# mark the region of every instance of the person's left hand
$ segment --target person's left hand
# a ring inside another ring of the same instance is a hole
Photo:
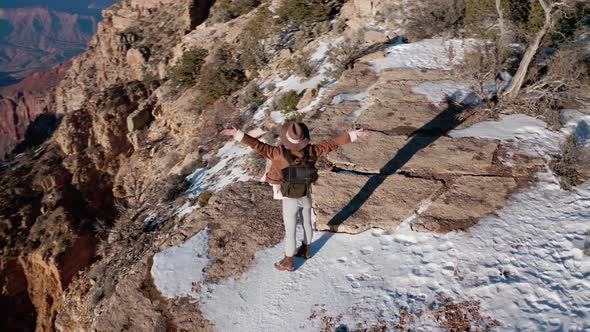
[[[369,132],[362,128],[360,129],[355,130],[357,137],[367,137],[369,134]]]
[[[237,132],[238,130],[234,127],[236,126],[232,126],[232,128],[226,129],[225,128],[222,132],[223,135],[230,136],[234,136]]]

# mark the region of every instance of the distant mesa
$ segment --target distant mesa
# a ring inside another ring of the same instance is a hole
[[[88,43],[96,31],[97,25],[101,18],[101,9],[109,6],[116,1],[110,0],[86,1],[76,1],[21,0],[17,1],[3,1],[0,10],[0,87],[13,84],[34,73],[50,68],[71,58],[83,52],[86,48]]]
[[[13,84],[35,72],[47,69],[72,57],[83,52],[96,30],[97,18],[93,16],[67,13],[54,11],[47,8],[34,7],[30,8],[5,9],[0,12],[0,85]]]

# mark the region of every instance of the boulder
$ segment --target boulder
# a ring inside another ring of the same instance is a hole
[[[372,44],[385,43],[389,41],[389,37],[384,33],[379,31],[371,30],[364,32],[364,39],[365,43],[370,44]]]
[[[141,48],[132,48],[127,51],[126,55],[126,59],[127,63],[132,71],[135,79],[140,80],[143,76],[145,71],[144,67],[147,61],[149,54],[149,49],[145,48],[139,49]]]
[[[301,98],[296,106],[298,110],[300,110],[306,107],[312,103],[315,99],[316,98],[318,93],[318,89],[316,88],[308,88],[310,89],[306,89]]]
[[[128,131],[131,132],[145,128],[148,124],[152,118],[150,110],[146,108],[139,108],[131,113],[127,118],[127,123]]]
[[[443,186],[442,182],[436,180],[413,178],[397,175],[379,178],[352,174],[330,172],[326,174],[321,174],[320,178],[313,188],[313,202],[316,215],[316,229],[350,233],[358,233],[373,228],[381,228],[387,230],[393,230],[404,220],[425,204],[429,202]],[[350,208],[358,208],[359,209],[343,221],[343,208],[350,212]],[[367,199],[358,199],[359,193]],[[356,195],[357,199],[351,202]]]

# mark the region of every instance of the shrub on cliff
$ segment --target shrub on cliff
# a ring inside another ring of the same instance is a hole
[[[270,62],[270,60],[275,51],[276,45],[278,41],[278,28],[272,13],[266,4],[259,8],[254,16],[245,25],[240,37],[240,42],[239,51],[241,55],[241,61],[245,69],[255,72]]]
[[[561,147],[561,154],[552,161],[551,160],[550,166],[553,171],[559,178],[562,188],[569,190],[587,180],[587,174],[590,174],[590,156],[577,136],[575,132],[568,136],[566,140]],[[583,125],[583,131],[588,130],[586,125]]]
[[[329,19],[332,13],[333,8],[330,2],[318,0],[292,0],[290,1],[285,1],[277,8],[276,13],[282,23],[284,23],[296,26],[308,25],[312,23],[325,21]]]
[[[298,50],[305,46],[312,40],[328,32],[333,27],[329,20],[336,15],[344,1],[336,0],[292,0],[290,1],[285,1],[276,9],[276,16],[281,28],[279,47]]]
[[[203,102],[206,104],[210,104],[221,97],[228,95],[240,88],[245,80],[245,76],[243,72],[236,70],[228,70],[221,68],[210,68],[212,69],[207,69],[202,72],[199,86],[203,93]]]
[[[282,65],[283,67],[288,69],[292,73],[298,76],[307,78],[311,77],[318,71],[319,63],[318,61],[312,59],[311,52],[305,52],[303,53],[294,55],[288,58]]]
[[[239,63],[229,49],[229,45],[221,45],[216,51],[211,62],[201,71],[198,86],[202,93],[202,101],[204,105],[209,105],[221,97],[229,95],[243,86],[247,79],[245,74]]]
[[[238,100],[238,106],[242,109],[249,111],[254,111],[264,103],[268,99],[264,93],[256,83],[255,85],[252,81],[243,91]]]
[[[331,45],[328,50],[327,55],[328,60],[332,65],[328,73],[333,78],[338,79],[345,70],[353,68],[355,62],[363,55],[364,49],[363,45],[364,39],[364,31],[360,30],[352,36],[346,38],[340,43],[336,45]]]
[[[299,122],[303,119],[303,115],[297,111],[297,105],[302,97],[296,91],[292,90],[287,92],[280,95],[277,99],[274,104],[274,109],[280,111],[283,115],[287,121],[292,121]]]
[[[293,90],[288,91],[288,92],[281,94],[275,102],[275,109],[285,112],[292,112],[297,110],[297,105],[300,99],[299,94]]]
[[[245,69],[255,72],[266,65],[279,50],[285,48],[298,49],[305,45],[310,40],[329,30],[330,26],[329,20],[340,8],[343,2],[339,0],[292,0],[283,1],[273,14],[267,5],[261,5],[254,16],[247,22],[240,36],[240,48],[241,60]]]
[[[174,200],[179,197],[187,190],[188,190],[191,184],[186,178],[185,176],[179,175],[173,175],[168,178],[164,183],[163,188],[164,195],[163,197],[164,201],[169,202]]]
[[[200,207],[204,207],[208,205],[209,201],[213,194],[211,191],[206,190],[201,193],[198,198],[198,203]]]
[[[194,84],[198,77],[202,67],[208,54],[208,51],[204,49],[193,49],[185,52],[180,60],[177,65],[172,68],[171,73],[171,79],[177,84],[183,85],[187,85]]]
[[[255,8],[261,4],[261,0],[218,0],[212,10],[212,21],[217,22],[226,22],[240,16],[248,13]]]

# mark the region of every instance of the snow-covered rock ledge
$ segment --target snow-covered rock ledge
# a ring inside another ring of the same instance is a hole
[[[407,311],[414,321],[412,326],[430,331],[440,330],[440,326],[428,310],[427,304],[437,302],[437,293],[452,297],[456,302],[476,300],[481,302],[481,314],[499,321],[501,330],[523,330],[528,331],[553,330],[584,331],[590,328],[590,258],[582,254],[585,227],[590,217],[590,183],[586,183],[573,192],[562,192],[555,178],[548,174],[540,174],[541,182],[534,188],[515,195],[504,209],[465,232],[454,232],[444,235],[412,232],[404,222],[396,232],[387,233],[377,229],[356,235],[324,233],[315,234],[315,256],[305,263],[299,262],[297,272],[289,274],[276,271],[272,264],[282,254],[283,244],[258,253],[253,268],[239,280],[206,286],[207,291],[201,293],[205,317],[214,323],[218,331],[227,331],[237,328],[246,330],[269,331],[301,329],[310,331],[319,330],[322,325],[321,319],[310,318],[319,306],[331,319],[343,315],[338,323],[353,327],[360,321],[376,323],[380,320],[398,322],[402,311]]]

